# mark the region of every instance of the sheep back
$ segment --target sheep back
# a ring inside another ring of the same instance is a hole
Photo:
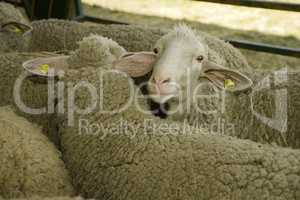
[[[60,130],[62,137],[62,150],[65,161],[71,172],[74,184],[79,192],[90,198],[131,199],[192,199],[196,198],[203,199],[272,199],[276,198],[299,199],[300,179],[299,173],[300,167],[300,155],[299,151],[281,148],[274,148],[270,146],[224,136],[209,135],[206,130],[198,130],[179,122],[158,119],[140,112],[136,107],[132,105],[122,112],[116,113],[102,113],[98,108],[86,115],[75,113],[74,125],[70,126],[66,123],[67,116],[61,116]],[[103,92],[103,107],[107,110],[115,108],[121,108],[127,101],[129,97],[129,83],[126,77],[116,74],[106,74],[102,84],[99,83],[96,69],[85,70],[85,75],[78,71],[68,75],[64,81],[69,81],[75,84],[87,79]],[[91,103],[91,98],[83,88],[76,92],[75,104],[79,107],[84,108]],[[82,119],[91,125],[88,129],[79,125]],[[129,122],[134,128],[127,128],[119,124]],[[145,105],[143,99],[140,105]],[[98,132],[97,127],[103,127]]]
[[[235,136],[246,139],[250,139],[258,142],[278,145],[287,147],[298,148],[300,147],[300,127],[298,120],[300,117],[300,105],[298,92],[300,89],[300,73],[295,71],[284,71],[252,71],[243,72],[246,74],[255,82],[251,93],[236,95],[232,95],[228,94],[226,97],[226,109],[224,113],[226,121],[234,124],[235,131],[233,132]]]
[[[55,118],[54,112],[48,112],[48,109],[46,113],[38,114],[31,114],[24,111],[17,106],[14,95],[14,87],[17,85],[16,82],[21,76],[25,71],[22,66],[22,63],[30,59],[33,59],[39,57],[44,57],[53,56],[53,54],[43,53],[8,53],[0,55],[0,81],[1,79],[0,90],[0,106],[10,105],[15,107],[18,114],[25,117],[29,120],[42,126],[43,128],[43,132],[48,135],[50,139],[56,143],[58,142],[58,138],[55,134],[56,130],[56,127],[54,122]],[[22,102],[27,106],[31,108],[48,108],[48,90],[47,80],[36,78],[38,77],[28,77],[23,81],[21,82],[20,91],[20,97]],[[55,99],[49,99],[49,102],[55,103]]]
[[[5,198],[15,198],[28,197],[36,195],[49,197],[54,196],[58,196],[73,195],[74,190],[71,184],[70,178],[61,159],[61,155],[52,143],[50,143],[46,136],[43,135],[41,130],[38,126],[34,125],[23,118],[16,115],[10,107],[1,107],[0,110],[0,155],[1,159],[0,172],[0,194]]]
[[[32,22],[33,29],[32,38],[29,49],[31,51],[49,51],[72,50],[77,49],[77,44],[75,43],[92,34],[100,35],[104,37],[110,38],[118,43],[128,51],[140,51],[151,50],[157,40],[169,31],[168,29],[135,25],[101,25],[103,24],[92,25],[75,22],[60,20],[43,20]],[[215,37],[201,31],[197,30],[197,34],[201,36],[209,47],[209,59],[232,69],[249,69],[248,63],[240,51],[235,48],[231,45]]]

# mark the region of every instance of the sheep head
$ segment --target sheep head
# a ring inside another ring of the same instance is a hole
[[[164,103],[170,99],[177,97],[183,94],[182,91],[193,90],[200,83],[199,79],[207,79],[217,87],[224,90],[231,92],[243,91],[251,87],[252,81],[244,75],[238,72],[219,65],[208,60],[208,48],[205,42],[192,30],[186,26],[181,25],[158,40],[154,48],[153,53],[146,52],[134,53],[130,53],[123,56],[115,63],[116,68],[129,74],[130,76],[135,77],[144,75],[152,70],[152,74],[148,82],[148,90],[151,98],[158,103]]]
[[[28,25],[18,22],[10,21],[12,22],[8,22],[1,25],[1,29],[0,30],[3,32],[9,32],[17,34],[23,34],[32,30],[32,27]]]
[[[14,21],[4,23],[0,23],[0,36],[2,39],[0,48],[0,52],[21,51],[26,51],[27,47],[28,44],[31,37],[30,34],[32,27],[23,23],[18,22]]]

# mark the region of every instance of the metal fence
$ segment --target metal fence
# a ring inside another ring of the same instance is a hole
[[[226,4],[241,6],[253,7],[260,8],[271,9],[276,10],[280,10],[291,11],[300,12],[300,4],[285,2],[274,1],[258,0],[193,0],[195,1],[199,1],[215,3]]]
[[[68,6],[71,2],[75,10],[73,15],[76,15],[71,19],[78,21],[88,21],[96,23],[109,24],[129,24],[121,21],[116,21],[107,19],[103,19],[87,15],[83,12],[81,0],[6,0],[17,4],[21,2],[25,5],[27,12],[32,19],[40,19],[38,18],[34,18],[33,14],[34,10],[43,18],[49,18],[53,17],[58,18],[66,18],[66,10],[68,10]],[[300,12],[300,3],[293,3],[280,1],[264,0],[192,0],[197,1],[213,3],[234,5],[238,6],[242,6],[260,8],[268,9],[289,11],[294,12]],[[296,57],[300,58],[300,48],[291,48],[282,46],[260,43],[251,41],[235,40],[229,38],[224,40],[227,41],[238,48],[240,48],[257,51]],[[39,2],[41,4],[36,4]],[[300,18],[299,21],[300,24]]]
[[[215,3],[228,4],[232,5],[252,7],[269,9],[280,10],[291,11],[296,12],[300,12],[300,4],[274,1],[256,0],[194,0],[199,1]],[[300,48],[291,48],[280,46],[267,44],[248,41],[237,40],[229,39],[225,39],[230,43],[238,48],[240,48],[257,51],[270,53],[283,55],[287,56],[300,57]],[[80,0],[76,0],[76,4],[77,16],[74,20],[85,21],[90,21],[98,23],[113,24],[128,24],[125,22],[108,20],[106,19],[101,19],[94,17],[85,15],[82,10],[81,2]],[[300,18],[299,21],[300,24]]]

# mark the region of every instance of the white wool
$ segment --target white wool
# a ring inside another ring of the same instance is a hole
[[[174,35],[179,38],[192,40],[193,41],[196,43],[200,43],[204,46],[207,47],[207,45],[205,43],[203,38],[198,35],[197,35],[196,31],[191,28],[185,24],[179,24],[172,29],[174,30],[169,33],[172,35]]]

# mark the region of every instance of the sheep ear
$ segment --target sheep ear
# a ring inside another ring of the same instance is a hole
[[[20,33],[18,34],[23,34],[27,32],[32,30],[32,27],[22,23],[16,22],[10,22],[6,23],[1,26],[1,30],[5,30],[9,32]]]
[[[224,89],[229,92],[240,92],[245,91],[251,88],[253,83],[252,82],[248,77],[241,73],[237,71],[229,69],[212,62],[205,60],[203,63],[200,77],[202,77],[206,78],[210,81],[216,86],[221,89]]]
[[[52,57],[47,57],[32,59],[27,61],[23,63],[23,67],[26,71],[35,76],[42,77],[58,77],[59,79],[60,74],[65,71],[69,68],[69,65],[67,61],[69,57],[70,56],[56,56]]]
[[[154,62],[156,61],[156,54],[155,54],[151,52],[127,52],[118,59],[113,63],[113,68],[126,73],[130,76],[133,77],[139,77],[144,75],[148,73],[152,70]]]

